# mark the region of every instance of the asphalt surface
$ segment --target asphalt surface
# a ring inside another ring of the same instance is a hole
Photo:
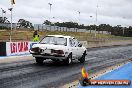
[[[1,63],[0,66],[0,88],[58,88],[58,87],[71,82],[80,78],[81,76],[81,69],[83,66],[88,70],[89,74],[93,74],[98,71],[117,64],[120,63],[130,60],[131,57],[132,59],[132,45],[128,45],[130,46],[120,46],[96,48],[88,49],[87,55],[86,58],[86,62],[83,64],[79,63],[78,61],[74,61],[71,65],[67,66],[62,63],[56,63],[49,60],[45,61],[43,65],[37,65],[35,62],[34,58],[33,57],[30,58],[33,58],[32,60],[22,61],[15,62],[9,63]]]

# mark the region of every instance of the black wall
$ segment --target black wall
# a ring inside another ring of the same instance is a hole
[[[6,56],[6,42],[0,42],[0,56]]]

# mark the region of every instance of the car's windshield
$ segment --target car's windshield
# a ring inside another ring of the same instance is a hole
[[[58,45],[62,45],[66,46],[67,44],[67,39],[63,37],[57,37],[51,36],[47,36],[41,40],[40,44],[51,44]]]

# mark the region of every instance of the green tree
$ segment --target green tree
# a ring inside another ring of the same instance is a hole
[[[32,23],[23,19],[19,19],[18,24],[20,25],[17,27],[22,28],[33,28],[33,27]]]
[[[47,25],[51,25],[52,24],[49,20],[45,20],[43,24]]]
[[[0,23],[10,23],[8,19],[5,17],[0,17]]]

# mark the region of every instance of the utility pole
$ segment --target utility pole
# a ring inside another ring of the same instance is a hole
[[[10,38],[10,42],[12,42],[11,35],[12,37],[12,28],[13,30],[12,23],[12,17],[13,5],[15,4],[15,0],[11,0],[11,8],[7,9],[11,12],[11,25]]]
[[[78,11],[79,17],[78,27],[80,25],[80,17],[81,13],[82,12]],[[79,29],[80,28],[78,28],[78,29]],[[76,31],[77,33],[77,30]]]
[[[80,16],[81,12],[79,11],[78,10],[79,18],[79,22],[78,22],[80,25]]]
[[[55,21],[54,23],[54,32],[55,30]],[[52,18],[55,19],[55,17]]]
[[[95,22],[96,20],[95,27],[95,38],[97,34],[96,35],[97,27],[96,28],[98,21],[98,5],[97,3],[96,12],[96,17]]]
[[[91,32],[92,27],[90,25],[90,34]],[[91,19],[93,16],[90,16]]]
[[[12,31],[12,12],[13,8],[11,8],[7,9],[11,12],[11,28],[10,37],[10,41],[11,43],[11,39]]]
[[[51,29],[51,16],[52,4],[50,3],[48,3],[50,7],[50,15],[49,19],[50,23],[50,31]]]
[[[123,35],[124,37],[124,33],[125,29],[124,31],[125,28],[123,26]]]
[[[123,37],[125,33],[125,27],[122,27],[123,32],[122,30],[123,33]],[[126,18],[127,17],[123,17],[124,21]]]

